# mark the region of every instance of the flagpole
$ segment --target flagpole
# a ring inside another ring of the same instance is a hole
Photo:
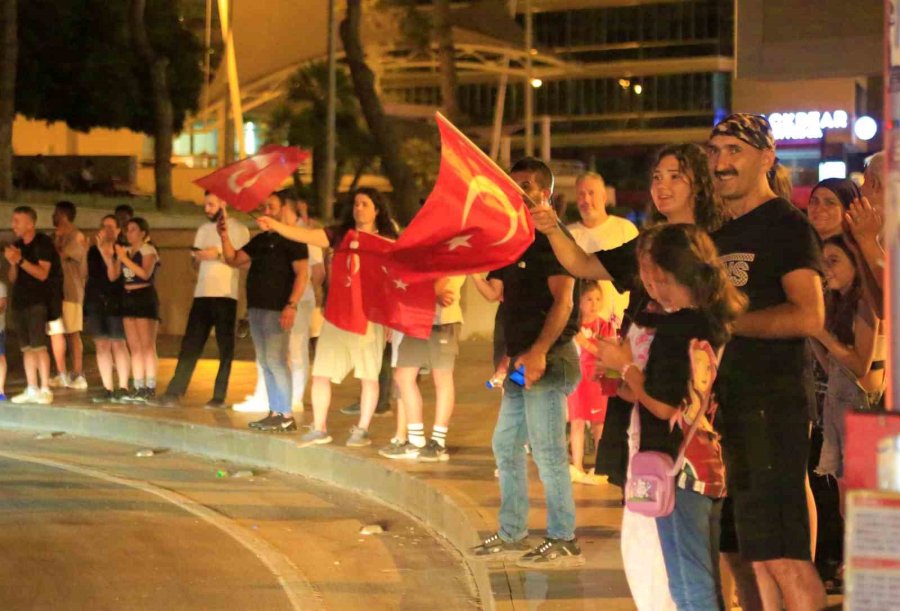
[[[489,156],[476,145],[448,119],[440,112],[436,110],[435,116],[442,120],[449,127],[454,131],[456,135],[469,144],[480,158],[494,168],[503,175],[509,174],[504,170]],[[516,190],[531,207],[536,207],[538,204],[532,200],[518,184],[511,180],[509,184],[513,185]]]

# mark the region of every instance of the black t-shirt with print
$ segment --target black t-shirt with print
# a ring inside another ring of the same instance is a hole
[[[281,311],[288,303],[295,278],[292,263],[299,260],[308,259],[308,250],[305,244],[289,240],[273,232],[263,232],[253,237],[242,249],[250,258],[252,262],[248,273],[246,285],[248,308]]]
[[[697,309],[684,309],[670,314],[652,316],[655,332],[645,370],[645,391],[650,397],[674,407],[680,407],[683,401],[688,398],[692,372],[689,351],[691,339],[712,341],[711,328],[707,317]],[[658,418],[645,408],[640,409],[641,434],[641,451],[661,451],[675,457],[683,437],[681,429],[677,426],[670,428],[669,421]]]
[[[755,311],[785,303],[787,298],[780,280],[791,271],[809,269],[821,274],[822,264],[820,243],[814,230],[802,212],[785,199],[775,198],[726,224],[712,235],[719,252],[720,261],[724,264],[733,284],[746,294],[749,300],[748,311]],[[811,394],[812,379],[803,338],[769,339],[735,336],[725,351],[718,379],[729,386],[729,395],[766,393],[777,404],[780,395],[794,398],[799,394]],[[804,418],[809,412],[809,405],[795,405],[798,401],[790,400],[790,409],[802,410]]]
[[[36,233],[33,239],[26,245],[22,239],[18,239],[13,245],[21,250],[23,260],[36,265],[40,261],[51,262],[50,276],[42,282],[19,267],[17,274],[12,299],[12,307],[16,309],[23,309],[32,305],[47,304],[50,300],[54,283],[53,270],[55,260],[57,270],[59,270],[59,259],[52,238],[42,233]]]
[[[542,234],[536,234],[535,241],[515,263],[490,273],[488,277],[499,279],[503,282],[504,308],[503,325],[507,356],[516,356],[527,351],[539,336],[554,299],[548,285],[548,279],[552,276],[571,276],[558,261],[553,252],[547,237]],[[575,305],[564,328],[552,348],[568,343],[579,329],[578,316],[579,290],[576,282],[573,297]]]

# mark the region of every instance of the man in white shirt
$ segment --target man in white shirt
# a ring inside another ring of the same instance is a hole
[[[587,172],[576,178],[576,201],[581,221],[568,225],[568,229],[576,242],[586,253],[592,253],[602,250],[608,250],[622,245],[638,236],[638,229],[628,220],[608,213],[606,207],[608,200],[605,182],[601,175],[594,172]],[[610,322],[617,328],[621,325],[624,311],[628,304],[628,293],[618,293],[610,281],[600,281],[604,299],[601,317]]]
[[[225,202],[208,191],[205,196],[204,211],[209,220],[197,230],[192,250],[193,259],[198,268],[198,277],[193,300],[174,375],[159,403],[166,406],[175,406],[184,394],[211,331],[214,327],[220,362],[212,398],[205,406],[212,408],[225,408],[225,401],[234,353],[236,316],[238,293],[239,270],[230,266],[223,260],[221,239],[217,230],[217,221],[223,213]],[[249,240],[249,231],[243,224],[229,216],[226,220],[228,235],[236,250],[242,248]]]

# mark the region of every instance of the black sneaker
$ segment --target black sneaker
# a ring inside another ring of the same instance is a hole
[[[257,427],[257,430],[264,432],[290,432],[297,431],[297,426],[294,417],[288,418],[279,414],[275,414],[270,421]]]
[[[128,389],[118,388],[112,392],[111,402],[117,404],[122,404],[127,402],[127,398],[130,394]]]
[[[115,395],[114,391],[106,390],[104,389],[101,393],[93,397],[91,401],[96,404],[106,404],[115,402]]]
[[[258,429],[263,426],[267,426],[276,418],[280,418],[280,416],[274,412],[269,412],[269,414],[263,418],[259,420],[250,422],[248,425],[249,428],[254,429]]]
[[[339,410],[341,414],[348,415],[360,415],[360,407],[359,403],[355,403],[345,407]]]
[[[217,399],[212,399],[206,403],[204,407],[208,409],[225,409],[227,406],[225,401]]]
[[[546,538],[541,544],[518,559],[516,565],[523,568],[544,569],[561,569],[579,567],[585,564],[584,557],[575,539],[567,540]]]
[[[140,404],[146,403],[143,394],[143,389],[135,389],[127,392],[123,395],[122,400],[123,403]]]
[[[449,454],[446,448],[433,439],[431,438],[423,448],[419,449],[418,456],[418,461],[429,462],[445,462],[449,460]]]
[[[156,401],[156,395],[155,388],[145,387],[142,394],[143,394],[144,402],[150,404],[154,404]]]
[[[154,405],[160,407],[172,408],[180,406],[180,399],[178,396],[165,393],[153,402]]]
[[[503,561],[510,560],[514,560],[520,557],[529,550],[526,538],[513,542],[506,542],[499,535],[499,533],[494,533],[485,539],[478,545],[470,548],[470,556],[477,559],[494,560]]]

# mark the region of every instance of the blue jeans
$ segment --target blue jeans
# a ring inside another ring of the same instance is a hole
[[[289,333],[280,327],[280,311],[252,308],[247,311],[251,334],[258,361],[262,369],[269,403],[270,411],[287,416],[291,415],[291,403],[292,383],[287,361]]]
[[[574,538],[575,512],[565,434],[566,414],[566,397],[574,388],[580,377],[579,362],[573,346],[570,344],[555,350],[548,355],[545,375],[528,390],[513,383],[507,378],[492,443],[499,474],[501,501],[499,516],[499,535],[506,542],[516,541],[528,536],[527,517],[529,506],[525,442],[529,443],[543,484],[547,508],[547,536],[554,539],[570,540]]]
[[[679,611],[707,611],[721,608],[718,595],[718,569],[714,566],[711,551],[711,539],[717,534],[711,532],[711,513],[713,509],[713,500],[703,495],[676,487],[675,507],[671,515],[656,520],[671,596]]]

